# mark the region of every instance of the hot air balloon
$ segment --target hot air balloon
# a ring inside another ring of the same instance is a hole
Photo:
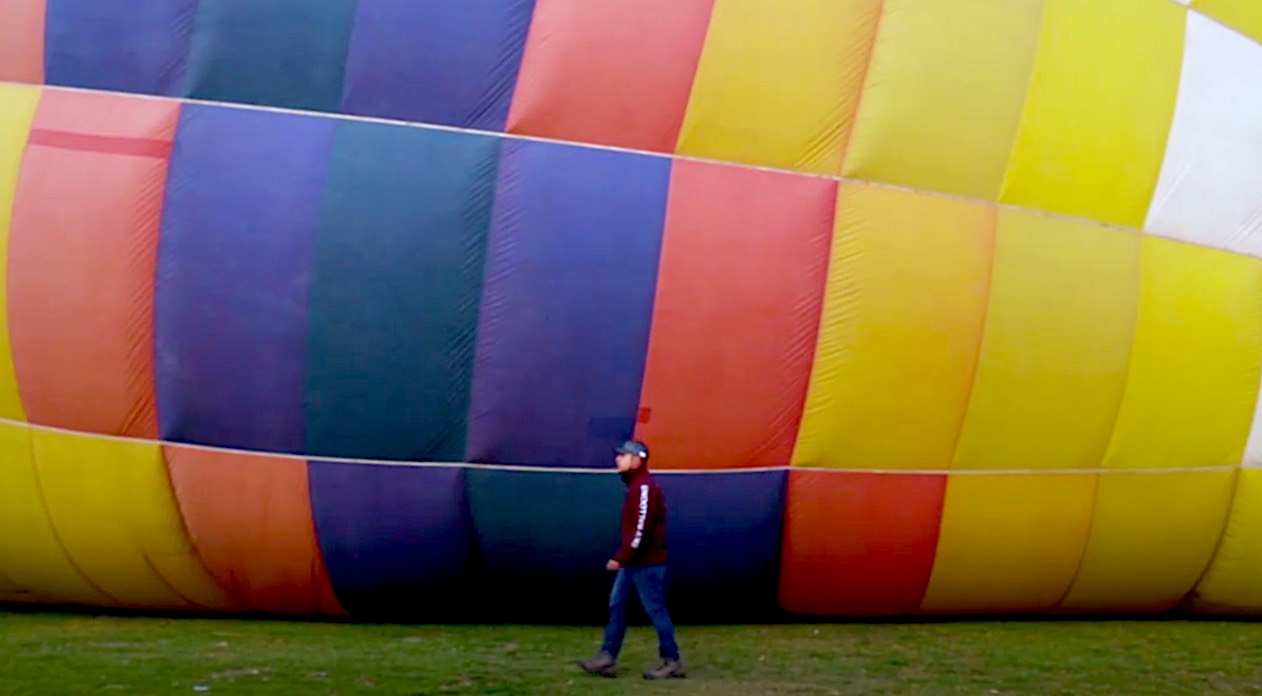
[[[670,508],[671,593],[678,614],[726,619],[1171,611],[1253,616],[1262,609],[1262,198],[1262,7],[1251,0],[425,0],[0,0],[0,601],[130,608],[400,618],[551,616],[580,605],[602,613],[623,488],[612,468],[612,448],[628,436],[647,441]]]

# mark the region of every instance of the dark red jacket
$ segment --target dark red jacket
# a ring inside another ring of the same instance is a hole
[[[623,566],[640,566],[664,564],[667,558],[667,544],[666,501],[662,491],[647,469],[646,463],[624,478],[628,488],[622,509],[621,544],[613,559]]]

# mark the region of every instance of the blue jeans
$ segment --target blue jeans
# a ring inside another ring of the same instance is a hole
[[[610,620],[606,629],[602,650],[616,658],[620,652],[627,628],[625,615],[629,592],[629,585],[634,584],[638,592],[642,605],[657,631],[659,642],[659,654],[663,659],[679,660],[679,653],[674,630],[665,601],[664,583],[666,570],[664,565],[622,568],[617,571],[610,596]]]

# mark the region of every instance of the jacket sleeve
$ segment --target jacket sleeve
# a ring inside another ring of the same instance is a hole
[[[621,535],[621,545],[612,559],[623,565],[635,559],[640,552],[648,525],[656,513],[656,507],[660,504],[656,499],[650,486],[646,483],[641,483],[629,490],[622,512]]]

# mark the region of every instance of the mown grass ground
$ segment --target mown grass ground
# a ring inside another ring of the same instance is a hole
[[[611,680],[581,674],[572,661],[590,654],[598,642],[599,627],[372,625],[254,620],[117,616],[0,611],[0,694],[613,694],[634,693],[746,695],[813,694],[1262,694],[1262,623],[1166,620],[996,621],[909,623],[860,623],[679,627],[690,675],[683,681],[646,683],[639,674],[654,661],[655,646],[650,629],[638,625],[630,630],[622,678]]]

